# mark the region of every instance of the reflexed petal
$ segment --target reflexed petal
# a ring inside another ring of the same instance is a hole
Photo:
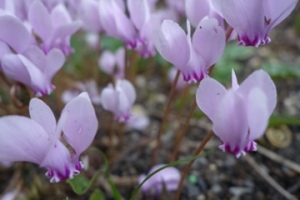
[[[55,74],[61,69],[65,61],[65,56],[62,52],[61,50],[57,49],[53,49],[47,54],[46,59],[46,64],[47,62],[46,68],[44,72],[45,76],[48,78],[49,82]]]
[[[99,66],[101,69],[102,70],[106,73],[110,75],[112,75],[114,72],[114,70],[116,62],[114,54],[110,51],[106,50],[101,54],[101,57],[100,57],[98,62]]]
[[[1,40],[5,42],[17,52],[21,52],[25,50],[29,44],[30,40],[30,35],[28,31],[21,21],[18,19],[10,15],[4,15],[0,16],[0,25],[1,29],[0,34],[0,40]]]
[[[0,41],[0,61],[2,57],[7,54],[11,53],[11,51],[8,45],[4,42]]]
[[[14,54],[6,54],[1,60],[1,64],[3,72],[4,70],[5,75],[14,80],[17,80],[25,84],[26,85],[30,85],[31,83],[31,78],[26,66],[22,63],[18,56]]]
[[[239,86],[236,75],[233,69],[232,70],[232,88],[233,90],[237,90],[239,87]]]
[[[118,100],[118,108],[116,113],[115,114],[118,120],[122,121],[126,121],[130,115],[131,111],[132,104],[125,91],[121,89],[119,91],[117,88]]]
[[[227,92],[223,85],[220,84],[220,83],[213,79],[209,77],[207,77],[201,81],[196,93],[196,99],[198,107],[207,115],[210,120],[214,121],[214,120],[217,114],[218,116],[218,112],[217,108],[219,107],[220,102],[224,96],[225,93]]]
[[[262,136],[267,126],[268,122],[269,115],[268,110],[267,100],[266,96],[263,91],[259,88],[253,88],[253,89],[249,91],[249,94],[247,100],[247,106],[248,122],[250,131],[249,138],[250,140],[254,140],[257,139]]]
[[[234,90],[229,90],[223,97],[219,103],[216,107],[213,122],[213,130],[216,135],[221,139],[224,144],[229,144],[232,152],[237,147],[241,149],[244,149],[246,141],[248,130],[247,112],[245,103],[244,99],[240,96],[236,94]]]
[[[125,64],[125,48],[122,47],[118,49],[115,53],[116,62],[119,68],[119,72],[120,70],[123,74],[122,78],[124,76]]]
[[[209,15],[210,11],[210,3],[206,0],[186,0],[185,3],[185,12],[189,21],[190,21],[193,27],[197,27],[198,23],[206,16]]]
[[[269,117],[274,110],[277,102],[277,95],[276,88],[274,83],[270,77],[265,71],[261,70],[257,70],[250,75],[248,77],[240,86],[239,91],[245,98],[246,100],[248,95],[252,89],[257,87],[261,89],[266,96],[267,100],[268,110]]]
[[[25,117],[19,116],[9,116],[0,118],[0,139],[0,161],[10,162],[19,161],[24,161],[33,162],[39,164],[44,158],[47,153],[50,143],[49,136],[41,126],[33,120]]]
[[[55,133],[56,127],[56,120],[52,111],[49,107],[49,106],[39,99],[35,98],[32,98],[29,105],[29,110],[31,119],[33,120],[43,127],[43,128],[49,136],[50,138]]]
[[[124,93],[129,101],[130,104],[132,105],[134,102],[136,98],[136,93],[135,89],[131,83],[129,81],[125,80],[117,80],[116,86],[117,90],[121,90],[125,92]]]
[[[141,30],[146,21],[149,20],[150,16],[150,10],[147,0],[128,0],[127,3],[128,8],[130,15],[130,17],[135,26],[138,30]]]
[[[29,59],[32,63],[33,64],[43,72],[45,71],[47,67],[46,66],[46,58],[45,54],[39,47],[35,46],[31,45],[33,46],[28,47],[24,53],[23,54],[25,57]]]
[[[110,84],[102,90],[101,97],[101,103],[104,109],[107,110],[108,110],[114,113],[117,111],[118,107],[118,96],[117,92],[116,92],[111,84]]]
[[[221,57],[223,53],[225,46],[226,41],[225,37],[225,33],[223,29],[219,25],[218,27],[218,22],[216,19],[212,18],[204,18],[198,25],[195,31],[193,36],[192,41],[193,46],[199,55],[204,59],[206,68],[207,69],[218,61]]]
[[[184,69],[186,66],[190,57],[190,51],[186,35],[182,28],[176,23],[170,20],[164,20],[162,24],[160,29],[155,33],[154,40],[155,46],[158,51],[164,59],[165,59],[171,63],[177,68],[180,69]]]
[[[29,9],[28,16],[29,21],[32,26],[34,30],[44,42],[49,38],[53,31],[53,29],[50,15],[47,9],[43,4],[43,3],[39,1],[36,1],[32,3]]]
[[[214,6],[217,11],[228,23],[232,27],[237,31],[240,37],[246,35],[250,42],[254,42],[258,39],[260,39],[265,36],[262,35],[264,31],[264,21],[263,0],[229,0],[225,1],[221,0],[211,0]]]
[[[69,13],[68,12],[66,8],[63,4],[58,4],[51,12],[51,20],[54,27],[54,29],[55,29],[62,26],[66,25],[72,22],[72,20]]]
[[[80,18],[83,22],[83,28],[86,30],[94,31],[97,32],[101,30],[101,24],[100,19],[98,6],[98,2],[94,0],[85,0],[80,2],[79,11]]]
[[[267,35],[269,31],[281,22],[290,14],[295,7],[298,1],[296,0],[265,0],[264,2],[263,0],[264,15],[266,20],[270,20],[269,25],[266,31],[266,33]]]
[[[98,121],[95,112],[94,108],[92,105],[87,93],[85,92],[72,100],[66,105],[61,114],[61,118],[64,120],[61,125],[63,132],[63,136],[68,143],[72,146],[76,153],[76,155],[80,155],[83,151],[87,149],[92,142],[96,134],[98,127]]]

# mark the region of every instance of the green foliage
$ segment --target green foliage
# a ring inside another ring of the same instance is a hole
[[[280,63],[278,64],[266,64],[262,66],[262,70],[263,69],[274,79],[278,79],[295,78],[300,78],[300,67],[298,66],[284,65],[286,64]]]
[[[235,44],[227,44],[222,57],[218,62],[215,67],[212,73],[212,77],[213,77],[224,84],[229,82],[231,79],[231,69],[234,69],[236,73],[240,71],[243,66],[242,65],[242,61],[246,60],[252,56],[254,55],[254,49],[249,47],[239,46]]]
[[[115,52],[119,47],[124,46],[123,42],[113,37],[107,36],[102,36],[101,39],[101,48],[104,49],[105,49]]]
[[[282,125],[295,125],[300,126],[300,121],[299,117],[284,115],[272,115],[269,121],[269,127],[278,127]]]
[[[89,200],[105,200],[105,198],[102,192],[100,191],[102,190],[97,189],[95,190],[94,191],[90,197]]]

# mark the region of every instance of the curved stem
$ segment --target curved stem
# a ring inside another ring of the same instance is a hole
[[[181,71],[177,70],[176,76],[171,88],[167,104],[166,109],[165,109],[163,117],[162,122],[160,125],[160,126],[156,139],[156,146],[154,150],[154,152],[152,156],[152,165],[154,165],[156,163],[157,157],[158,152],[161,145],[161,138],[166,121],[168,117],[168,115],[170,108],[171,104],[175,91],[177,83],[179,78],[180,72]]]
[[[197,105],[195,98],[191,109],[183,125],[179,132],[179,134],[176,138],[175,144],[173,150],[173,151],[170,157],[169,162],[173,162],[175,159],[177,154],[182,140],[185,135],[187,128],[189,124],[189,122],[192,117],[195,110],[197,106]]]
[[[195,160],[191,160],[193,161],[190,161],[186,167],[185,167],[179,183],[178,188],[175,195],[175,200],[179,200],[180,198],[180,194],[182,190],[183,183],[189,172]],[[194,153],[194,157],[195,156],[201,153],[201,152],[207,143],[211,138],[214,134],[213,131],[210,131],[205,137],[202,141],[199,146]]]

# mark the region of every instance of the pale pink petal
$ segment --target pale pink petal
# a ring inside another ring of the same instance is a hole
[[[40,38],[44,41],[45,41],[49,38],[53,31],[53,28],[51,18],[49,13],[47,9],[43,4],[43,3],[39,1],[36,1],[32,3],[29,9],[28,17],[29,21],[33,28],[35,33],[39,35]]]
[[[132,84],[128,81],[124,79],[125,80],[117,80],[116,85],[117,90],[121,90],[125,92],[124,93],[129,101],[130,104],[132,105],[134,102],[136,98],[136,93],[135,89]]]
[[[106,74],[113,75],[116,63],[116,59],[114,54],[110,51],[107,50],[103,51],[98,61],[98,64],[101,70],[103,70]]]
[[[94,0],[83,0],[85,1],[81,1],[79,8],[79,13],[80,18],[83,22],[83,28],[86,30],[94,31],[97,32],[101,30],[102,28],[100,19],[98,6],[98,2]]]
[[[115,53],[115,57],[118,68],[118,77],[120,78],[124,78],[125,74],[125,55],[126,57],[125,52],[126,54],[125,49],[125,48],[122,47],[118,49]]]
[[[204,60],[206,69],[207,69],[218,61],[221,57],[223,53],[225,46],[226,42],[224,29],[219,26],[218,27],[218,22],[215,18],[206,18],[202,19],[200,23],[198,25],[193,35],[192,42],[193,46],[197,52]]]
[[[236,90],[240,87],[239,86],[236,75],[233,69],[232,70],[232,74],[231,72],[232,78],[232,89]]]
[[[65,56],[61,50],[57,49],[53,49],[47,54],[46,59],[46,67],[44,71],[45,76],[47,77],[49,81],[50,81],[55,74],[61,69],[65,61]]]
[[[50,15],[51,19],[54,29],[55,29],[64,25],[66,25],[72,22],[72,20],[69,13],[68,12],[66,8],[63,4],[59,4],[55,6],[53,10],[52,10]]]
[[[234,90],[229,90],[222,98],[218,104],[215,109],[215,113],[213,116],[213,130],[216,135],[220,138],[225,145],[229,145],[231,153],[239,154],[241,149],[242,151],[248,143],[247,138],[248,131],[249,127],[248,126],[246,105],[244,100],[240,95],[236,94]]]
[[[8,45],[4,42],[3,43],[0,39],[0,61],[2,57],[7,54],[11,53],[11,51]],[[0,68],[1,70],[1,66],[0,64]]]
[[[155,47],[164,59],[165,59],[171,63],[177,68],[180,69],[184,69],[186,66],[190,57],[190,52],[189,45],[187,39],[187,37],[183,29],[176,23],[170,20],[164,20],[162,24],[160,29],[155,33],[154,38]]]
[[[100,96],[101,98],[101,103],[104,109],[107,110],[108,110],[114,113],[117,112],[118,106],[118,96],[117,92],[116,92],[111,84],[108,85],[108,86],[103,89]]]
[[[87,149],[92,142],[96,134],[98,127],[98,122],[93,105],[92,105],[87,93],[83,92],[77,97],[70,101],[64,108],[61,114],[61,117],[65,117],[65,121],[62,124],[63,136],[68,143],[72,146],[76,153],[76,155],[80,155],[83,151]]]
[[[3,15],[1,16],[0,17],[0,25],[1,29],[0,34],[0,40],[4,41],[5,42],[17,52],[21,52],[25,50],[29,44],[30,42],[30,35],[28,31],[21,21],[15,17],[14,17],[10,15]]]
[[[45,54],[39,47],[31,45],[24,51],[23,55],[31,61],[36,67],[40,69],[40,71],[44,72],[46,69],[46,58]]]
[[[254,140],[260,138],[263,134],[267,126],[268,122],[269,115],[267,101],[266,95],[264,93],[260,88],[253,88],[249,93],[247,100],[247,111],[248,117],[247,115],[249,127],[250,134],[249,132],[249,140]]]
[[[6,162],[25,161],[32,162],[38,164],[42,161],[47,153],[48,148],[50,143],[49,135],[45,131],[37,122],[28,118],[21,116],[9,116],[0,118],[0,139],[0,160]]]
[[[213,79],[209,77],[207,77],[201,81],[196,93],[196,99],[198,107],[207,115],[210,120],[214,121],[214,120],[218,114],[219,114],[217,109],[219,106],[220,102],[227,91],[226,90],[223,85],[220,84],[220,83]]]
[[[266,95],[268,108],[268,111],[269,117],[274,110],[277,102],[277,95],[276,88],[274,84],[274,83],[270,77],[265,71],[261,70],[258,70],[254,72],[240,85],[239,92],[246,98],[252,89],[257,87],[261,89],[264,93]]]
[[[148,21],[150,17],[150,9],[147,0],[128,0],[127,2],[127,6],[129,11],[130,17],[133,23],[138,30],[141,30],[146,21]]]
[[[197,26],[202,19],[210,13],[210,4],[208,0],[186,0],[185,3],[185,12],[188,19],[191,23],[193,27],[197,27]]]
[[[54,135],[56,128],[56,120],[52,111],[49,107],[49,106],[39,99],[35,98],[32,98],[29,105],[29,110],[31,119],[35,121],[43,127],[43,128],[49,136],[50,138],[53,134]]]

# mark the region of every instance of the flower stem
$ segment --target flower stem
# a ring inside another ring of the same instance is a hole
[[[181,71],[177,70],[176,76],[169,94],[169,96],[166,108],[164,112],[163,118],[161,123],[160,126],[156,139],[156,146],[154,150],[154,152],[152,156],[152,165],[154,165],[156,163],[157,157],[158,152],[161,145],[161,138],[163,131],[164,128],[168,117],[168,115],[170,108],[172,100],[174,96],[175,91],[177,83],[179,78],[180,72]]]
[[[179,183],[178,188],[175,195],[175,200],[179,200],[180,198],[180,194],[182,190],[183,183],[189,172],[195,160],[191,160],[186,167],[185,167]],[[205,137],[202,141],[199,146],[194,153],[194,157],[195,156],[201,153],[201,152],[207,143],[211,138],[214,134],[213,131],[210,131]]]
[[[7,86],[11,87],[12,85],[7,79],[1,71],[0,73],[0,77]]]
[[[177,154],[182,140],[185,135],[187,128],[195,110],[197,106],[196,100],[194,100],[192,107],[184,123],[179,130],[179,134],[176,138],[175,144],[173,150],[173,151],[170,157],[169,162],[173,162],[176,158],[176,156]]]

